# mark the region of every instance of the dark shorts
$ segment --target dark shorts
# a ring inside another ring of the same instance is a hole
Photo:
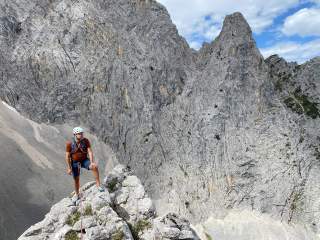
[[[90,164],[90,160],[88,159],[86,159],[81,162],[72,161],[71,166],[72,164],[72,170],[73,176],[74,178],[78,176],[79,176],[80,169],[79,165],[81,164],[81,168],[87,168],[85,169],[90,170],[89,168]]]

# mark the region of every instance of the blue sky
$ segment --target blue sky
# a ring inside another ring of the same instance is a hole
[[[177,27],[180,34],[185,37],[191,47],[197,50],[201,47],[203,42],[211,42],[220,32],[225,15],[238,11],[244,15],[251,27],[256,41],[259,48],[265,58],[273,54],[277,54],[283,57],[288,61],[294,61],[302,63],[316,56],[320,56],[320,0],[238,0],[157,0],[167,8],[173,21]]]

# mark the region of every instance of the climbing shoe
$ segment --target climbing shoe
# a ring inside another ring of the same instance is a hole
[[[102,186],[98,186],[97,188],[99,192],[104,192],[105,190]]]

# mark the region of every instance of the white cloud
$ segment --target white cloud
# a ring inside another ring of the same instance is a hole
[[[296,34],[302,36],[320,36],[320,9],[314,8],[304,8],[290,16],[286,18],[284,24],[282,28],[282,32],[287,36],[291,36]]]
[[[192,32],[189,33],[192,34],[197,37],[197,36],[201,36],[199,37],[204,38],[205,41],[210,41],[210,42],[219,34],[220,30],[220,25],[213,24],[211,21],[205,20],[203,19],[202,21],[198,21],[194,23],[192,31]]]
[[[173,21],[176,25],[180,34],[190,41],[194,35],[199,35],[204,37],[206,41],[212,41],[219,33],[225,15],[238,11],[244,15],[254,32],[260,33],[273,23],[274,18],[290,8],[299,4],[299,0],[285,0],[281,1],[277,0],[258,0],[254,1],[250,0],[225,0],[221,1],[203,0],[157,0],[167,8]],[[211,20],[205,20],[205,16],[210,16]]]
[[[286,42],[279,43],[267,48],[260,49],[261,52],[265,58],[269,57],[270,55],[277,54],[282,57],[286,59],[288,61],[295,61],[301,64],[302,63],[314,57],[319,56],[320,56],[320,39],[315,40],[304,43]]]
[[[189,44],[191,48],[196,49],[194,50],[199,50],[201,48],[202,44],[198,41],[191,41],[193,42],[189,42],[191,43]]]

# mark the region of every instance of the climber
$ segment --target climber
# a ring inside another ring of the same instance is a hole
[[[73,199],[73,203],[76,204],[80,199],[79,189],[80,187],[80,168],[85,168],[88,170],[92,170],[95,177],[97,190],[103,193],[104,189],[100,184],[99,173],[98,167],[93,158],[93,154],[89,140],[83,136],[83,129],[80,127],[76,127],[72,130],[74,135],[72,141],[67,141],[66,146],[66,154],[67,172],[69,175],[73,174],[75,189],[75,196]]]

